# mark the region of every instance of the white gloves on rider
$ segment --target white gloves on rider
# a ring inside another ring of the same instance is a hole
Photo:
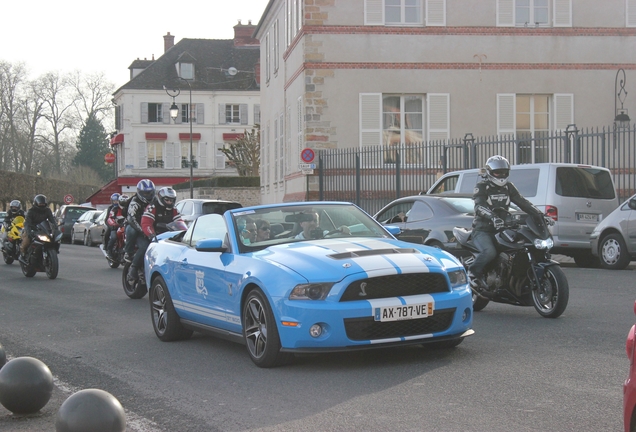
[[[545,223],[549,226],[553,226],[555,223],[555,221],[550,217],[546,215],[542,216],[544,217]]]

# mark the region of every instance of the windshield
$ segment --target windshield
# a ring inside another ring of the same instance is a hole
[[[329,238],[373,237],[380,238],[390,237],[388,233],[372,218],[354,205],[345,203],[304,203],[286,206],[280,205],[234,212],[232,215],[235,228],[243,250],[248,251],[259,249],[273,245]]]

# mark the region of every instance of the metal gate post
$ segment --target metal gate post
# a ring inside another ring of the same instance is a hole
[[[324,201],[324,184],[323,159],[322,154],[320,154],[318,159],[319,181],[319,201]]]
[[[396,180],[395,178],[396,184],[396,199],[401,197],[401,154],[399,150],[396,153]]]
[[[571,163],[580,163],[580,143],[578,137],[578,130],[575,124],[569,124],[566,128],[565,132],[566,136],[566,145],[567,155],[570,156],[570,146],[574,147],[573,148],[573,156],[571,160],[569,157],[566,160]]]
[[[476,153],[474,149],[475,138],[474,138],[472,133],[466,133],[463,139],[464,149],[465,153],[464,160],[464,165],[465,163],[464,169],[471,168],[476,168]],[[469,156],[471,161],[470,166],[465,166],[468,164]],[[470,149],[470,152],[467,150]]]
[[[359,206],[360,206],[361,196],[361,167],[360,154],[356,154],[356,178],[355,176],[356,183],[356,200],[355,204]]]

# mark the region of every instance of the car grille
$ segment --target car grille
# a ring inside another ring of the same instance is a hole
[[[420,335],[444,331],[450,327],[456,310],[455,308],[437,310],[429,317],[417,319],[385,322],[375,321],[373,317],[355,318],[345,319],[344,321],[347,337],[352,340],[373,340]]]
[[[405,296],[448,292],[449,288],[444,275],[439,273],[417,273],[411,274],[390,275],[358,280],[352,283],[347,287],[340,300],[342,302],[346,301],[367,300],[401,296]]]

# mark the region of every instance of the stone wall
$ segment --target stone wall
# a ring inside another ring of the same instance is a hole
[[[193,189],[193,195],[195,199],[214,199],[239,202],[245,207],[261,204],[261,198],[260,187],[201,187]],[[188,188],[184,190],[177,190],[177,201],[188,198],[190,198],[190,192]]]

